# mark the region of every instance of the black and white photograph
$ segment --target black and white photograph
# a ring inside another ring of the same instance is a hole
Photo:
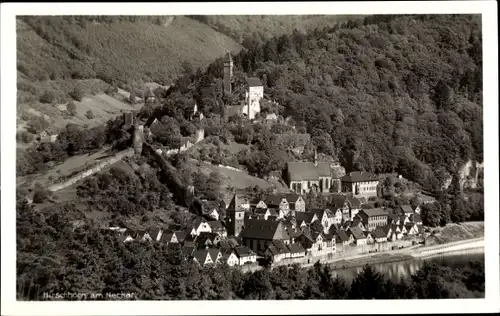
[[[395,2],[314,2],[178,3],[110,4],[38,4],[38,11],[29,4],[2,4],[2,300],[2,314],[13,314],[112,314],[169,313],[226,314],[339,313],[438,312],[499,311],[498,104],[498,63],[496,3],[489,1],[431,1],[402,5]],[[205,301],[217,301],[217,308],[196,305]],[[161,305],[150,311],[147,304],[172,304],[173,300],[184,305]],[[117,309],[100,308],[111,301]],[[395,310],[386,310],[389,299]]]

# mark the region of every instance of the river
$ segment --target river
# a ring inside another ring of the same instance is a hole
[[[458,267],[467,265],[469,261],[475,260],[484,262],[484,248],[472,249],[465,251],[453,252],[422,258],[416,258],[398,262],[374,264],[372,266],[379,272],[383,273],[385,276],[393,281],[399,281],[401,277],[407,278],[418,271],[423,265],[425,261],[440,263],[447,266],[454,267]],[[350,267],[352,268],[338,269],[333,272],[334,276],[338,275],[344,278],[349,283],[355,278],[358,273],[362,271],[363,267]]]

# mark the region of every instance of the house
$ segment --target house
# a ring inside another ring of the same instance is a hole
[[[371,231],[375,229],[380,226],[385,226],[388,221],[388,213],[386,210],[379,208],[373,208],[369,209],[364,209],[360,210],[357,216],[359,216],[366,229]]]
[[[278,119],[277,115],[274,113],[269,113],[271,114],[267,114],[265,118],[266,121],[276,122]]]
[[[413,208],[409,205],[402,205],[400,206],[399,207],[399,211],[401,215],[403,215],[408,218],[414,213]]]
[[[209,249],[199,249],[201,250],[197,250],[191,255],[193,256],[193,260],[198,263],[202,266],[204,266],[216,263],[212,257],[211,256]]]
[[[375,241],[371,233],[369,232],[371,231],[365,231],[363,232],[366,238],[366,243],[369,244],[373,244]]]
[[[387,225],[382,227],[378,227],[376,230],[378,229],[382,231],[383,232],[385,236],[387,241],[391,241],[397,239],[394,231],[393,230],[393,225],[389,225],[389,224]]]
[[[187,230],[182,230],[184,231],[174,231],[175,239],[180,243],[184,243],[187,237],[190,236],[190,235]]]
[[[206,223],[210,228],[210,230],[211,232],[216,234],[219,236],[224,238],[227,237],[227,231],[223,224],[219,221],[210,221]]]
[[[356,215],[358,214],[361,209],[361,202],[359,199],[349,195],[347,196],[346,197],[348,206],[349,204],[350,214],[350,220],[353,220]]]
[[[317,210],[313,212],[315,212],[318,219],[322,225],[324,229],[325,234],[329,231],[330,227],[332,224],[336,223],[334,215],[331,210],[327,208],[328,209]]]
[[[287,201],[288,202],[290,211],[301,212],[305,212],[305,203],[304,199],[300,195],[293,193],[288,193],[290,194],[285,194],[283,195]]]
[[[412,208],[415,214],[420,214],[421,212],[421,206],[419,205],[417,205],[413,207]]]
[[[129,234],[122,234],[124,235],[119,235],[118,238],[119,241],[124,243],[127,242],[133,241],[135,239]]]
[[[219,249],[211,248],[209,248],[208,251],[212,260],[214,264],[218,264],[222,263],[223,256]]]
[[[178,239],[177,238],[175,233],[173,232],[164,232],[161,237],[160,240],[161,242],[168,243],[179,243]]]
[[[420,215],[421,214],[415,213],[410,217],[411,218],[409,219],[417,225],[422,225],[422,220]]]
[[[260,101],[264,96],[264,89],[262,84],[259,78],[253,77],[247,78],[247,89],[245,97],[246,102],[245,106],[242,110],[242,114],[246,115],[251,121],[255,118],[256,114],[260,113],[261,108],[260,105]]]
[[[284,212],[280,209],[273,208],[269,208],[268,211],[269,211],[269,215],[268,220],[272,220],[283,219],[284,217]],[[272,217],[274,218],[271,218]]]
[[[275,240],[268,244],[267,248],[264,253],[264,256],[271,259],[272,262],[278,262],[290,256],[290,251],[287,246],[286,244],[279,240]]]
[[[276,209],[280,211],[280,218],[281,218],[288,215],[290,211],[289,203],[288,202],[286,198],[286,197],[278,195],[266,195],[263,200],[265,204],[268,208],[272,208]]]
[[[398,227],[402,236],[406,236],[408,232],[406,228],[406,224],[402,224],[402,222],[399,226],[398,224]]]
[[[205,201],[203,202],[202,203],[202,214],[207,217],[213,219],[217,221],[219,220],[219,202],[213,201]]]
[[[342,230],[338,230],[335,234],[336,242],[337,244],[341,244],[342,246],[346,246],[350,244],[354,243],[354,238],[351,234],[347,234],[346,231]]]
[[[344,221],[351,220],[350,208],[349,203],[347,196],[343,195],[339,195],[337,194],[331,197],[330,205],[331,204],[332,205],[332,209],[335,210],[340,209],[342,213],[342,220]]]
[[[163,233],[163,230],[160,228],[156,227],[152,227],[147,230],[147,232],[149,235],[152,241],[160,241]]]
[[[302,227],[307,226],[313,223],[314,221],[319,220],[315,212],[297,212],[295,216],[296,222],[298,227]]]
[[[318,162],[316,153],[313,162],[289,162],[287,163],[285,176],[288,183],[289,189],[298,194],[302,194],[309,193],[312,189],[317,190],[320,192],[329,192],[332,184],[332,179],[331,166],[329,162]]]
[[[199,236],[195,239],[195,244],[197,248],[197,249],[201,249],[209,247],[217,246],[220,242],[220,236],[216,234],[212,233],[205,232],[201,232]]]
[[[399,215],[389,212],[388,213],[388,219],[387,223],[391,225],[396,224],[394,225],[399,225]]]
[[[290,238],[282,222],[276,221],[247,219],[249,220],[245,220],[244,227],[240,235],[244,245],[248,247],[256,253],[261,255],[266,250],[268,245],[273,241],[280,240],[287,244],[289,242]]]
[[[365,235],[362,230],[358,228],[360,227],[350,227],[347,232],[352,236],[357,246],[358,245],[364,245],[367,243],[367,239]]]
[[[196,219],[194,223],[193,224],[190,234],[193,235],[198,235],[202,232],[211,232],[211,229],[207,221],[204,219],[200,217],[201,218]]]
[[[379,181],[377,177],[369,173],[360,171],[351,172],[341,178],[341,186],[342,192],[352,193],[354,197],[365,197],[367,198],[372,196],[377,197],[377,188]]]
[[[398,225],[404,225],[410,221],[409,217],[408,217],[405,215],[399,215],[399,218]]]
[[[387,242],[388,238],[389,231],[386,231],[386,228],[383,228],[389,226],[384,226],[384,227],[377,227],[372,233],[372,235],[374,242],[378,243]]]
[[[230,266],[233,267],[231,266],[239,265],[239,260],[234,250],[231,249],[225,253],[222,257],[221,262],[225,262],[226,263]]]
[[[404,225],[392,225],[392,227],[391,228],[393,237],[392,240],[400,240],[403,236],[404,234],[402,230],[402,226],[404,229]]]
[[[296,238],[296,242],[301,244],[307,252],[314,256],[322,255],[335,252],[335,243],[332,243],[332,239],[327,245],[327,240],[322,232],[316,232],[314,231],[309,234],[303,234]]]
[[[238,246],[234,248],[234,251],[239,261],[239,265],[243,265],[246,263],[255,263],[256,261],[256,254],[252,250],[245,246]]]
[[[305,257],[306,253],[306,251],[300,243],[293,243],[289,245],[290,252],[289,250],[289,258],[292,258],[290,259]]]
[[[367,230],[360,217],[356,216],[352,222],[351,221],[350,227],[357,227],[359,228],[363,231],[367,231]]]
[[[250,201],[250,204],[251,210],[260,209],[267,209],[268,207],[266,203],[265,203],[263,199],[254,199]]]
[[[342,209],[338,208],[334,211],[334,222],[337,224],[341,224],[343,221],[343,213]]]
[[[404,225],[406,230],[406,234],[409,236],[414,236],[418,234],[418,228],[416,224],[411,222],[409,222]]]

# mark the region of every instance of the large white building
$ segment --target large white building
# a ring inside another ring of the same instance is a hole
[[[264,89],[262,84],[259,78],[253,77],[247,79],[247,89],[245,99],[245,106],[242,111],[242,114],[246,114],[249,119],[254,119],[257,113],[260,113],[261,109],[260,105],[260,101],[264,96]]]

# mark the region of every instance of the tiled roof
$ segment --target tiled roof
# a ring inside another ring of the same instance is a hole
[[[355,226],[356,227],[350,227],[349,229],[353,236],[356,240],[361,239],[365,239],[366,237],[363,232],[359,227]]]
[[[284,197],[277,195],[268,195],[263,198],[265,199],[263,199],[266,204],[267,205],[272,207],[273,206],[279,206],[282,201]]]
[[[400,208],[405,214],[409,213],[413,213],[414,212],[410,205],[401,205]]]
[[[344,230],[339,230],[336,232],[336,236],[338,236],[339,240],[343,242],[348,241],[349,241],[349,237],[348,236]]]
[[[204,264],[206,260],[207,256],[209,256],[210,255],[208,250],[204,249],[200,249],[202,250],[197,250],[193,253],[193,257],[201,264]]]
[[[262,84],[259,78],[255,77],[251,77],[247,79],[247,84],[251,87],[255,87],[262,86]]]
[[[378,216],[387,216],[388,214],[388,212],[387,211],[380,208],[372,208],[368,209],[364,209],[360,211],[360,213],[363,212],[369,217]]]
[[[373,238],[382,238],[387,237],[388,231],[388,229],[386,233],[384,230],[384,228],[379,227],[373,231],[372,234]]]
[[[209,248],[208,251],[210,255],[213,262],[215,263],[220,252],[218,249],[213,248]]]
[[[422,221],[421,218],[420,214],[413,214],[412,217],[412,221],[416,222],[420,222]]]
[[[289,246],[290,250],[290,253],[294,253],[292,254],[299,253],[303,253],[306,251],[300,243],[294,243]]]
[[[293,193],[289,193],[285,194],[281,194],[282,198],[283,196],[290,204],[290,202],[293,203],[297,202],[297,201],[300,197],[300,195]]]
[[[316,214],[313,212],[296,212],[295,217],[297,221],[297,224],[301,225],[300,224],[301,222],[305,220],[306,224],[310,224]]]
[[[359,199],[354,197],[348,196],[347,199],[348,202],[351,207],[356,208],[360,208],[361,204],[361,201]]]
[[[343,182],[350,182],[348,183],[356,182],[377,181],[378,181],[378,179],[375,175],[365,172],[359,171],[355,171],[357,172],[351,172],[348,174],[342,177],[341,180]]]
[[[239,258],[247,256],[250,256],[255,254],[252,250],[245,246],[238,246],[233,249],[238,257]]]
[[[232,201],[231,199],[230,207],[234,206],[235,211],[245,211],[249,209],[245,206],[249,206],[250,204],[250,202],[248,198],[241,194],[234,194]]]
[[[311,162],[288,162],[287,167],[290,177],[290,181],[304,181],[319,180],[319,172],[317,167]]]
[[[216,230],[218,231],[225,230],[225,228],[221,222],[217,221],[210,221],[206,223],[211,227],[212,231]]]
[[[283,227],[281,223],[276,221],[262,220],[257,220],[249,219],[244,221],[244,228],[240,234],[242,238],[260,239],[267,240],[271,240],[275,237],[276,233],[280,227]],[[286,235],[281,237],[288,239],[289,238],[285,230],[283,228],[283,234]]]

